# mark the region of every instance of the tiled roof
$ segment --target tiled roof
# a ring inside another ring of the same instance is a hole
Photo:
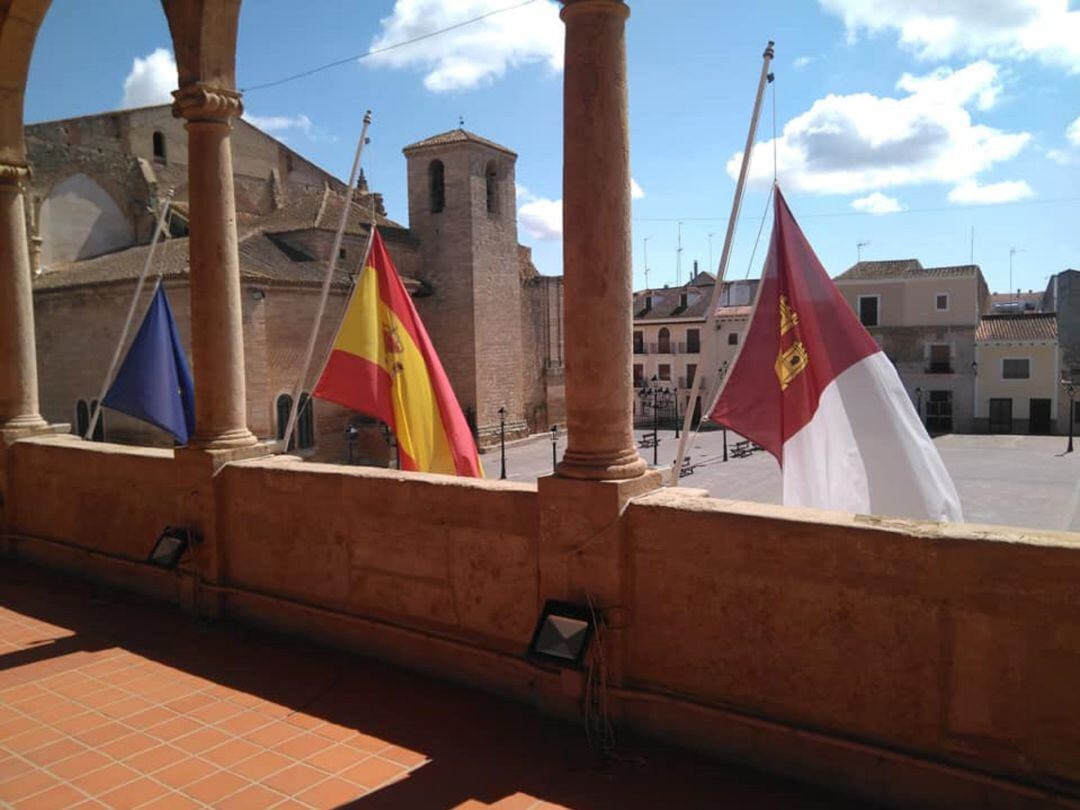
[[[460,128],[432,136],[404,147],[402,151],[406,153],[410,151],[430,147],[448,145],[458,143],[475,143],[507,153],[516,157],[516,153],[506,147],[461,128]]]
[[[1033,313],[1031,314],[1009,314],[984,316],[976,330],[976,341],[1049,341],[1056,340],[1058,336],[1056,315],[1052,313]]]
[[[753,312],[753,306],[749,305],[738,305],[734,306],[727,306],[717,307],[716,314],[718,318],[732,317],[747,317]]]
[[[635,294],[633,308],[635,321],[663,320],[674,318],[696,318],[705,319],[712,290],[696,287],[677,287],[673,288],[643,291]],[[682,294],[687,294],[687,307],[682,306]]]
[[[977,265],[967,265],[932,267],[924,268],[917,259],[905,259],[903,260],[873,261],[858,262],[837,277],[836,281],[868,280],[906,278],[959,278],[979,276],[981,271]]]
[[[289,199],[280,209],[261,216],[247,215],[238,218],[238,226],[241,236],[257,231],[279,233],[317,228],[325,230],[337,230],[344,197],[329,188],[310,188],[290,190]],[[368,194],[358,193],[353,202],[346,230],[351,234],[365,233],[372,216],[372,210]],[[375,220],[380,227],[404,229],[400,224],[376,212]]]

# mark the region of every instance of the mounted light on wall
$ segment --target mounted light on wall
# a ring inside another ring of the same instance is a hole
[[[168,570],[175,568],[179,562],[187,548],[196,541],[194,533],[186,528],[177,528],[166,526],[158,537],[148,558],[147,562],[155,566]]]
[[[265,292],[262,290],[254,290],[251,297],[255,300],[263,300],[265,297]]]
[[[563,667],[582,668],[589,642],[594,631],[594,616],[587,606],[555,600],[547,600],[539,618],[528,651],[528,657],[536,662]]]

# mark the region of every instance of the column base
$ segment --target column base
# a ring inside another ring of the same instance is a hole
[[[228,431],[224,433],[207,436],[196,435],[191,437],[189,444],[190,449],[212,451],[233,449],[254,446],[258,444],[258,439],[252,432],[245,427]]]
[[[71,427],[69,423],[48,423],[38,415],[34,417],[20,417],[0,425],[0,444],[10,444],[16,441],[33,436],[48,435],[60,435],[70,433]]]
[[[648,466],[636,449],[629,449],[617,456],[583,453],[568,449],[557,467],[557,476],[567,478],[596,481],[600,480],[617,481],[636,479],[648,473]]]

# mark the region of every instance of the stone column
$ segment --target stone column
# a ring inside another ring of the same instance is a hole
[[[621,480],[640,477],[647,467],[637,451],[632,430],[632,271],[627,87],[624,25],[630,11],[622,0],[567,0],[561,15],[566,25],[564,84],[564,164],[563,187],[566,389],[568,444],[557,474],[568,478]]]
[[[38,387],[31,272],[21,183],[29,175],[26,166],[0,164],[0,431],[33,431],[47,426],[39,412]]]
[[[243,335],[235,204],[230,142],[231,120],[243,111],[239,92],[194,84],[175,91],[174,115],[187,118],[190,225],[189,248],[193,374],[195,378],[196,428],[191,442],[194,447],[213,450],[250,446],[257,441],[247,426]]]

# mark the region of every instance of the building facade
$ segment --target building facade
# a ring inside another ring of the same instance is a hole
[[[1056,316],[1053,312],[1009,315],[988,315],[983,318],[976,333],[976,360],[978,367],[975,392],[974,430],[981,433],[1005,433],[1049,434],[1059,432],[1060,358]]]

